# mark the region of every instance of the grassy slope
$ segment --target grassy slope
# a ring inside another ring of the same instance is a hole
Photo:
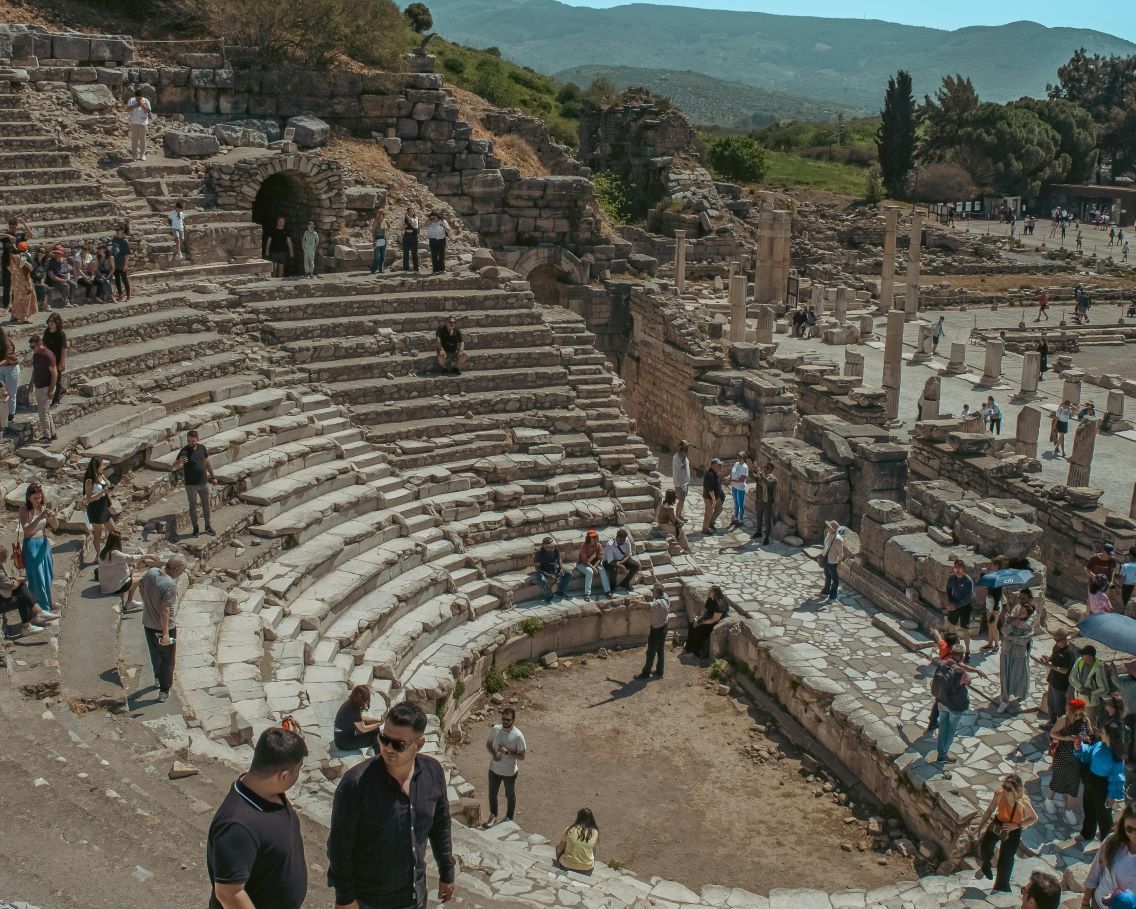
[[[768,169],[764,184],[781,187],[806,187],[854,197],[862,197],[866,187],[867,169],[833,162],[808,159],[788,152],[767,151]]]

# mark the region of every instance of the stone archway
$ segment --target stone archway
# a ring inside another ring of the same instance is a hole
[[[294,272],[300,264],[300,238],[309,220],[314,221],[321,238],[319,253],[330,257],[334,246],[334,239],[346,220],[346,206],[342,165],[337,161],[314,154],[295,153],[253,158],[233,164],[213,164],[208,167],[208,179],[216,195],[218,208],[245,210],[263,228],[273,225],[278,214],[285,214],[297,259],[291,264]]]
[[[281,172],[269,176],[260,184],[252,205],[252,220],[261,226],[261,251],[268,230],[274,226],[278,217],[284,216],[288,232],[292,238],[294,253],[293,259],[284,270],[286,274],[296,273],[302,264],[300,257],[300,240],[308,222],[315,219],[316,203],[309,185],[294,172]]]
[[[566,306],[565,286],[587,284],[589,275],[588,264],[564,248],[549,245],[523,248],[509,248],[499,254],[506,267],[526,277],[538,302],[547,305]]]

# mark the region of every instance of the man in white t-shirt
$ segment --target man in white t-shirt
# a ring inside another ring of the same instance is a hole
[[[430,214],[427,226],[427,235],[431,257],[432,273],[442,273],[445,269],[445,261],[446,241],[450,232],[449,223],[436,211]]]
[[[135,92],[133,97],[125,106],[128,113],[128,121],[131,139],[132,157],[134,161],[145,161],[147,148],[147,128],[152,116],[152,107],[150,101],[144,97],[142,89],[138,88]]]
[[[730,484],[734,507],[733,519],[730,526],[742,527],[744,516],[746,486],[749,475],[749,469],[744,452],[738,452],[735,464],[731,467]]]
[[[672,457],[672,478],[677,500],[675,512],[677,517],[682,520],[685,503],[691,481],[691,469],[688,455],[689,443],[685,440],[681,440],[677,450]]]
[[[489,768],[489,804],[490,816],[485,825],[486,829],[497,823],[499,790],[503,782],[505,789],[507,813],[506,820],[513,821],[516,805],[515,784],[518,771],[518,762],[525,760],[526,744],[523,734],[515,725],[515,710],[506,707],[501,714],[501,722],[491,728],[486,744],[491,760]]]
[[[177,249],[176,259],[184,259],[185,237],[185,223],[182,203],[178,201],[170,212],[168,216],[170,227],[174,237]]]

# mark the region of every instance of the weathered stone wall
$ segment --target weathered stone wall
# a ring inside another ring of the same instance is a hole
[[[0,22],[0,60],[7,61],[18,67],[37,67],[54,71],[82,65],[97,66],[130,63],[134,58],[134,42],[132,37],[124,35],[86,34],[75,32],[57,32],[38,26]],[[74,81],[102,81],[93,69],[90,76],[83,76]]]
[[[572,148],[557,141],[543,122],[516,109],[490,110],[481,116],[481,123],[496,136],[515,135],[524,140],[535,152],[542,166],[553,175],[590,176],[591,170],[581,164]]]
[[[969,450],[969,435],[961,432],[961,422],[942,420],[918,422],[912,435],[909,464],[913,479],[937,479],[946,480],[980,498],[1017,501],[1031,507],[1043,532],[1038,547],[1040,561],[1048,567],[1047,579],[1050,589],[1069,598],[1083,600],[1085,595],[1084,563],[1105,541],[1111,542],[1122,552],[1136,544],[1136,521],[1096,503],[1096,498],[1069,491],[1065,486],[1024,472],[1022,458],[1015,456],[997,458],[984,451]]]

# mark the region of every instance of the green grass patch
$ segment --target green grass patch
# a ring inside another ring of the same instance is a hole
[[[533,661],[527,660],[520,660],[509,665],[506,670],[506,674],[510,680],[518,680],[529,679],[535,674],[537,667]]]
[[[530,637],[532,637],[539,631],[543,624],[540,619],[533,617],[524,620],[521,625],[521,629],[523,633]]]
[[[486,674],[483,682],[483,686],[486,692],[491,695],[499,693],[505,689],[508,683],[504,673],[496,667],[491,667]]]
[[[767,169],[764,184],[774,186],[811,188],[858,198],[863,196],[868,173],[866,169],[850,165],[805,158],[790,153],[769,150],[766,155]]]

